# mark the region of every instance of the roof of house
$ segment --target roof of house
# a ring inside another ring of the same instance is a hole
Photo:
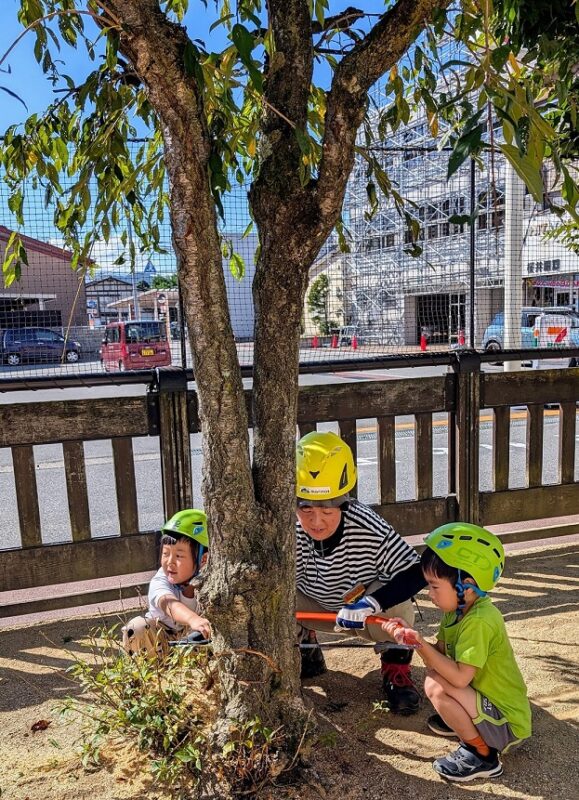
[[[70,261],[73,255],[71,251],[39,240],[21,233],[18,234],[27,250],[36,252],[66,261]],[[5,226],[0,225],[0,242],[7,243],[13,231]]]

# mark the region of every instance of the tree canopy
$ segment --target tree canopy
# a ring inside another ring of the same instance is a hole
[[[207,129],[207,170],[212,196],[219,214],[223,215],[223,197],[235,180],[241,183],[257,178],[266,155],[266,118],[291,127],[299,153],[295,167],[302,185],[331,178],[327,126],[341,82],[359,73],[365,92],[388,69],[387,104],[378,111],[378,121],[366,115],[360,150],[368,160],[369,195],[373,203],[378,189],[403,202],[367,147],[409,121],[419,108],[425,109],[432,134],[454,148],[450,169],[455,170],[465,158],[485,146],[490,106],[501,119],[504,139],[499,145],[538,200],[542,193],[541,163],[552,157],[563,180],[563,200],[573,214],[579,196],[562,155],[577,155],[577,64],[579,60],[577,5],[567,0],[540,4],[511,0],[467,0],[461,3],[385,2],[383,16],[375,2],[371,12],[351,7],[332,15],[325,0],[314,1],[312,9],[294,21],[313,76],[303,98],[301,119],[292,119],[268,100],[277,73],[275,33],[261,0],[210,6],[188,0],[168,0],[151,5],[150,12],[162,17],[175,46],[184,76],[197,86]],[[85,260],[95,239],[107,241],[117,230],[127,247],[126,258],[135,261],[134,246],[126,237],[126,219],[131,218],[141,250],[159,248],[159,222],[165,218],[169,201],[158,121],[147,87],[120,49],[124,13],[114,3],[65,0],[22,0],[18,18],[35,39],[34,55],[53,87],[54,97],[44,114],[32,114],[23,125],[7,129],[1,157],[12,192],[9,204],[19,225],[23,224],[24,179],[31,177],[44,188],[46,203],[54,208],[54,223],[77,259]],[[88,72],[80,81],[66,72],[66,47],[85,48]],[[3,270],[8,284],[18,275],[24,252],[15,235],[7,254]],[[207,36],[200,38],[179,25],[185,20],[194,31],[196,13],[214,19]],[[127,143],[144,133],[149,138],[133,149]],[[63,175],[73,178],[71,191],[62,192]],[[384,30],[396,32],[386,44]],[[333,92],[323,86],[332,77]]]

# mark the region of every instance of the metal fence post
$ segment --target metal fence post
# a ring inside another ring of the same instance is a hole
[[[182,369],[164,368],[155,370],[155,376],[148,389],[149,419],[149,434],[159,435],[160,447],[163,502],[165,520],[181,509],[191,507],[193,501],[192,480],[192,471],[186,373]]]
[[[460,520],[468,523],[480,524],[479,483],[479,441],[480,387],[480,357],[475,351],[457,352],[454,368],[457,374],[456,388],[457,394],[456,400],[455,437],[456,490]]]

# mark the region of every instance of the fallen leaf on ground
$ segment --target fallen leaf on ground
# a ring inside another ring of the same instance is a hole
[[[34,732],[46,730],[51,724],[50,720],[41,719],[36,722],[31,726],[31,730]]]

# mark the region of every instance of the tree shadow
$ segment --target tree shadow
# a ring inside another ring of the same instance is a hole
[[[58,701],[68,696],[77,696],[80,692],[80,686],[67,672],[77,658],[94,659],[94,652],[90,641],[91,631],[104,627],[110,628],[121,621],[116,613],[98,618],[77,618],[24,628],[16,628],[0,631],[0,711],[14,711],[50,700]]]
[[[457,748],[456,740],[435,735],[428,730],[425,719],[434,711],[425,699],[418,714],[407,717],[372,710],[376,700],[380,698],[380,670],[371,670],[362,677],[338,670],[330,670],[324,676],[305,682],[303,695],[313,704],[320,725],[314,763],[328,796],[338,798],[377,800],[396,790],[404,797],[418,797],[422,800],[460,800],[467,788],[469,799],[481,800],[503,794],[504,790],[497,791],[498,784],[514,796],[533,798],[549,796],[550,800],[567,800],[576,795],[578,778],[574,759],[579,747],[579,730],[576,720],[558,718],[536,703],[532,703],[533,736],[514,751],[503,756],[504,774],[493,781],[479,781],[460,786],[447,783],[435,773],[431,766],[433,760]],[[424,675],[424,669],[418,667],[413,670],[418,686]],[[566,665],[556,664],[558,670]]]

